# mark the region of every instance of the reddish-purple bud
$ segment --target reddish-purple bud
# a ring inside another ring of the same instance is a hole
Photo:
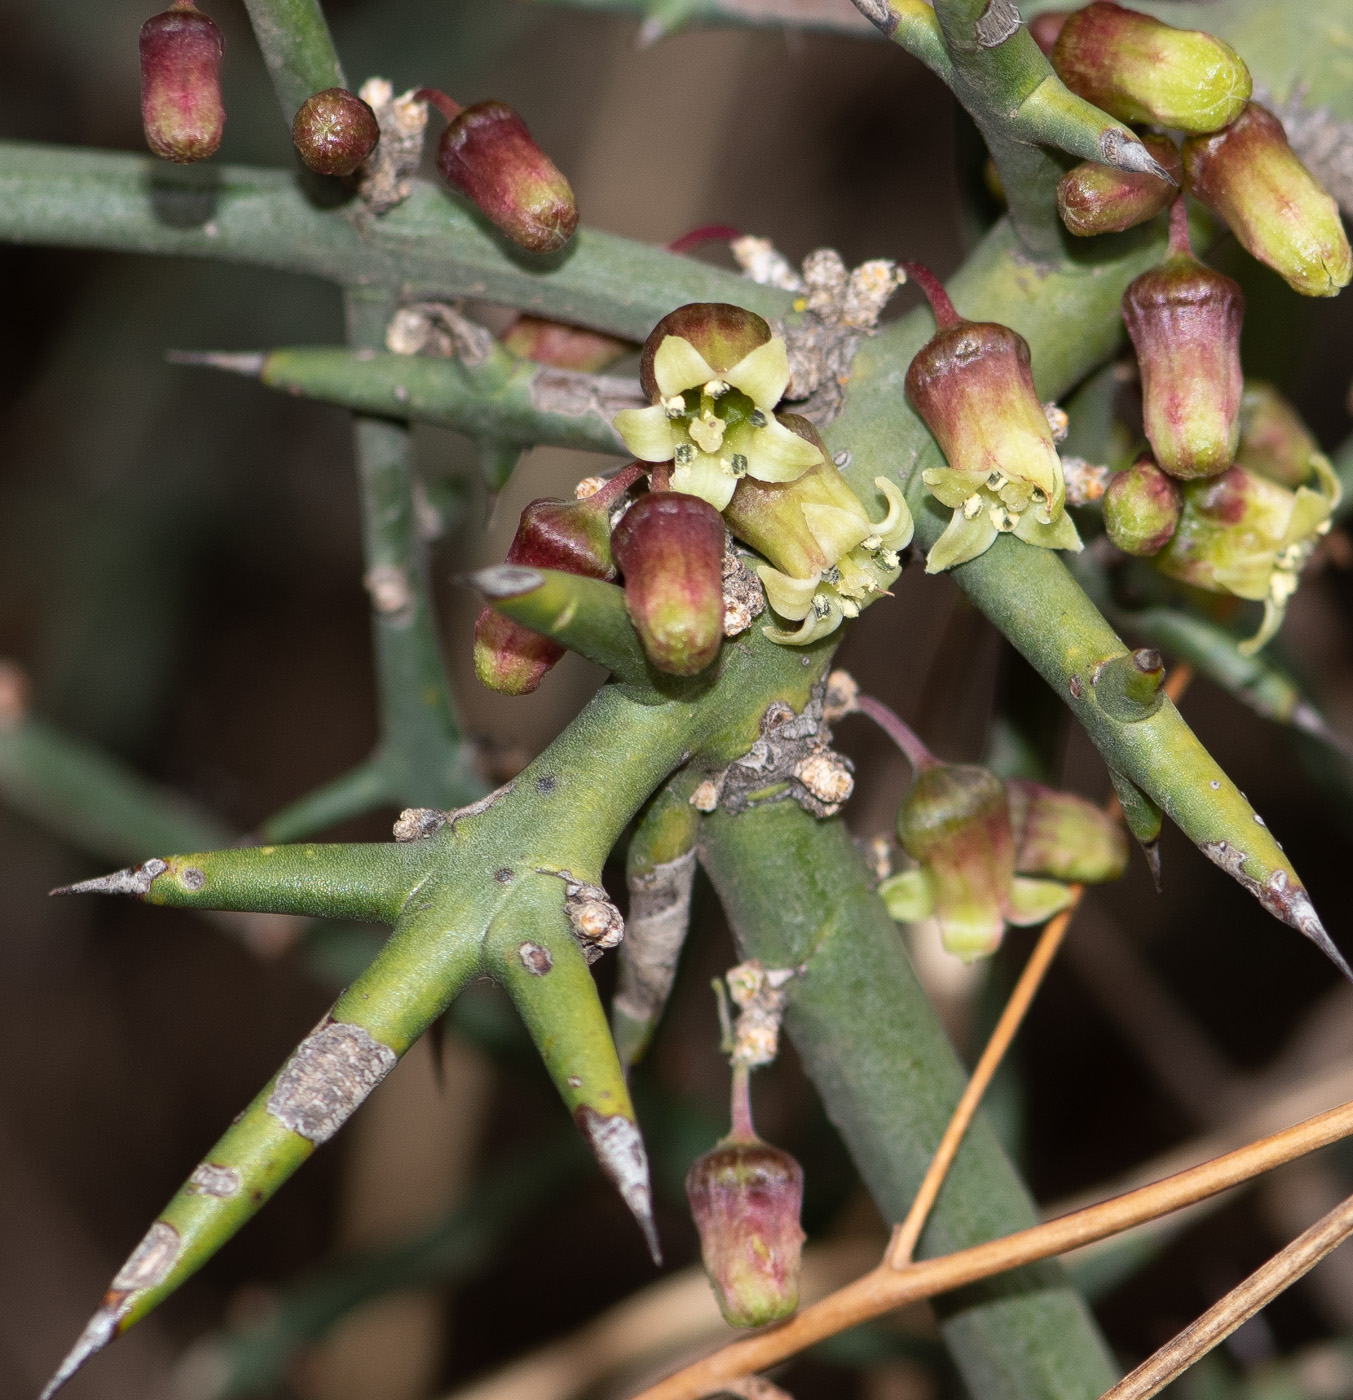
[[[215,22],[197,10],[191,0],[178,0],[169,10],[151,17],[142,26],[139,39],[142,88],[142,117],[147,144],[157,156],[178,163],[190,163],[212,156],[220,146],[225,120],[219,79],[225,40]]]
[[[1109,816],[1103,808],[1076,795],[1029,780],[1015,779],[1006,782],[1012,831],[1015,843],[1015,868],[1018,873],[1084,883],[1097,883],[1118,878],[1125,868],[1128,855],[1126,838],[1121,822]]]
[[[1239,442],[1239,411],[1243,387],[1239,348],[1245,296],[1236,281],[1200,263],[1190,251],[1183,197],[1172,209],[1170,253],[1161,264],[1131,282],[1121,300],[1124,321],[1135,347],[1141,373],[1144,427],[1158,465],[1170,475],[1183,480],[1214,476],[1232,464]]]
[[[1211,137],[1189,137],[1182,151],[1189,190],[1221,215],[1242,245],[1257,259],[1275,269],[1296,291],[1309,296],[1333,296],[1353,278],[1353,253],[1341,222],[1338,205],[1293,152],[1281,122],[1264,107],[1250,102],[1232,123]]]
[[[1183,501],[1175,483],[1148,458],[1142,458],[1131,467],[1113,475],[1102,501],[1103,518],[1109,538],[1120,549],[1137,557],[1157,554],[1170,540],[1178,523]]]
[[[1174,185],[1151,173],[1122,171],[1091,162],[1083,162],[1065,174],[1057,185],[1057,204],[1064,224],[1074,236],[1088,236],[1125,230],[1151,219],[1169,207],[1182,176],[1182,163],[1178,148],[1166,137],[1147,135],[1141,139],[1156,162],[1174,177]]]
[[[1238,116],[1253,88],[1247,66],[1230,46],[1203,31],[1178,29],[1150,16],[1101,0],[1071,14],[1062,26],[1051,55],[1052,67],[1070,90],[1121,121],[1149,123],[1190,132],[1213,132]]]
[[[537,499],[525,507],[505,560],[508,564],[554,569],[594,578],[614,577],[609,518],[611,508],[643,472],[634,464],[609,479],[601,489],[576,501]],[[520,695],[533,691],[563,655],[566,648],[487,606],[477,618],[474,637],[474,661],[477,678],[488,687],[505,694]]]
[[[1072,12],[1061,10],[1049,10],[1040,13],[1029,20],[1027,25],[1029,33],[1045,56],[1051,57],[1057,40],[1063,27]]]
[[[555,367],[591,373],[600,371],[635,348],[631,343],[600,332],[528,315],[521,315],[501,334],[500,341],[511,352],[526,359]]]
[[[305,165],[314,172],[324,175],[344,177],[352,174],[371,153],[379,142],[380,130],[374,111],[365,101],[344,88],[334,87],[313,94],[302,104],[293,121],[292,132],[293,142]]]
[[[719,512],[698,497],[670,491],[654,491],[634,503],[617,524],[611,545],[625,582],[627,608],[650,661],[661,671],[682,676],[696,675],[715,659],[722,637],[723,607],[722,574],[725,529]]]
[[[791,1155],[756,1138],[733,1134],[693,1163],[686,1177],[687,1198],[700,1235],[703,1261],[725,1319],[734,1326],[759,1326],[790,1316],[797,1308],[802,1245],[805,1237],[800,1224],[803,1183],[803,1169]]]
[[[573,234],[579,219],[575,197],[567,180],[533,140],[524,122],[512,108],[496,99],[475,104],[456,113],[448,98],[437,104],[451,119],[437,146],[437,168],[445,181],[470,199],[491,222],[512,241],[531,252],[550,253],[564,246]]]
[[[656,404],[663,397],[654,367],[657,351],[670,335],[690,343],[715,373],[728,372],[755,350],[772,339],[772,329],[762,317],[741,307],[726,303],[691,303],[678,308],[658,322],[643,345],[640,366],[641,386],[651,401]]]

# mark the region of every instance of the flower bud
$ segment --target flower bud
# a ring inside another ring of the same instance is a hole
[[[144,21],[139,37],[142,90],[141,111],[147,144],[156,155],[177,163],[189,163],[210,157],[220,147],[225,119],[220,86],[220,70],[225,41],[215,21],[198,11],[190,0],[178,0],[171,8]]]
[[[1030,35],[1044,55],[1050,57],[1062,28],[1071,12],[1064,10],[1046,10],[1028,20],[1027,27]]]
[[[797,1308],[802,1244],[805,1237],[800,1224],[803,1183],[803,1169],[791,1155],[756,1138],[733,1134],[693,1163],[686,1177],[687,1198],[700,1236],[703,1262],[726,1320],[733,1325],[752,1328],[790,1316]]]
[[[1215,478],[1189,483],[1182,489],[1183,507],[1174,536],[1152,563],[1161,573],[1196,587],[1264,603],[1264,618],[1258,633],[1239,647],[1244,654],[1253,654],[1279,630],[1288,600],[1299,586],[1299,576],[1320,536],[1328,532],[1331,515],[1341,496],[1340,484],[1327,460],[1317,453],[1311,460],[1316,485],[1299,487],[1295,492],[1238,465]]]
[[[1022,874],[1042,876],[1080,883],[1097,883],[1119,878],[1126,866],[1129,851],[1122,824],[1087,799],[1028,780],[1017,779],[1006,782],[1012,830],[1015,844],[1015,869]]]
[[[1172,476],[1185,480],[1216,475],[1233,462],[1239,441],[1239,410],[1243,384],[1239,346],[1245,299],[1237,282],[1197,261],[1189,247],[1185,209],[1182,196],[1172,209],[1170,252],[1161,264],[1138,277],[1127,288],[1121,301],[1124,321],[1135,348],[1141,373],[1144,428],[1159,467]]]
[[[1092,162],[1082,162],[1064,175],[1057,185],[1057,200],[1059,212],[1068,231],[1077,236],[1088,236],[1125,230],[1155,217],[1170,205],[1182,176],[1182,164],[1178,148],[1165,137],[1146,135],[1141,139],[1156,162],[1175,177],[1175,186],[1149,172],[1126,172]]]
[[[1181,498],[1175,483],[1148,458],[1142,458],[1128,469],[1114,474],[1104,495],[1102,505],[1104,523],[1110,539],[1121,551],[1137,556],[1155,555],[1168,543],[1178,523],[1181,509]]]
[[[517,317],[499,338],[503,346],[514,354],[541,364],[588,373],[598,372],[633,350],[632,344],[604,333],[524,314]]]
[[[640,380],[644,393],[656,404],[674,392],[659,373],[655,362],[659,351],[669,336],[678,337],[692,347],[714,374],[725,375],[752,353],[772,339],[771,327],[761,316],[736,305],[725,303],[690,303],[680,307],[660,320],[646,339],[641,355]]]
[[[1248,67],[1230,46],[1203,31],[1177,29],[1150,16],[1100,0],[1070,15],[1061,28],[1051,55],[1052,67],[1070,90],[1121,121],[1148,123],[1190,132],[1212,132],[1237,117],[1253,89]]]
[[[615,558],[624,576],[627,608],[649,660],[661,671],[682,676],[696,675],[715,659],[722,637],[723,609],[722,568],[724,529],[719,512],[700,498],[670,491],[655,491],[635,502],[618,522],[611,542]]]
[[[610,536],[610,509],[642,473],[635,464],[612,477],[602,488],[579,501],[536,499],[525,508],[504,562],[529,567],[556,569],[600,580],[614,576]],[[520,695],[532,692],[552,667],[563,657],[565,647],[486,606],[477,619],[474,636],[474,661],[477,678],[488,687],[505,694]]]
[[[1065,480],[1045,411],[1033,385],[1029,347],[1022,336],[1000,323],[972,323],[958,317],[943,288],[925,268],[909,263],[906,268],[931,300],[939,331],[913,358],[906,376],[906,396],[931,431],[947,460],[947,468],[926,470],[922,478],[932,494],[955,513],[927,560],[927,572],[937,572],[982,554],[1000,533],[1012,532],[1028,542],[1052,548],[1081,548],[1074,525],[1065,513]]]
[[[1240,410],[1240,446],[1235,463],[1292,489],[1308,481],[1313,473],[1312,459],[1321,450],[1294,408],[1274,386],[1261,381],[1250,380],[1245,383]]]
[[[469,198],[500,231],[524,249],[538,253],[555,252],[570,240],[578,222],[577,202],[567,180],[534,141],[521,117],[508,105],[491,99],[460,110],[443,133],[437,150],[437,169],[446,182]]]
[[[1264,107],[1251,102],[1229,126],[1210,137],[1192,137],[1184,142],[1183,157],[1188,190],[1220,214],[1237,238],[1255,258],[1276,270],[1296,291],[1309,296],[1333,296],[1353,278],[1353,253],[1342,225],[1337,204],[1291,150],[1282,123]]]
[[[344,88],[334,87],[313,94],[301,105],[293,121],[292,140],[305,165],[317,174],[344,177],[352,174],[378,145],[380,130],[374,111],[364,100]]]

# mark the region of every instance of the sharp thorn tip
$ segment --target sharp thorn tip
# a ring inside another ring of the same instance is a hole
[[[49,896],[86,894],[91,893],[121,895],[139,898],[144,898],[155,878],[168,868],[166,862],[156,859],[151,859],[138,866],[128,867],[104,876],[96,877],[51,890]]]
[[[169,363],[181,365],[213,368],[257,378],[262,374],[267,357],[265,352],[201,352],[170,350],[165,357]]]
[[[1163,888],[1162,863],[1159,847],[1159,839],[1141,843],[1141,848],[1148,865],[1157,894],[1161,893]]]
[[[101,1351],[113,1340],[117,1333],[118,1313],[112,1308],[106,1306],[100,1308],[93,1316],[42,1392],[38,1400],[49,1400],[85,1365],[88,1360]]]

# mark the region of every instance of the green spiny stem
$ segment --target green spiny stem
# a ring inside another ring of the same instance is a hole
[[[289,129],[298,109],[311,94],[333,87],[346,87],[347,83],[318,0],[245,0],[246,9]]]
[[[225,824],[186,797],[146,781],[127,766],[39,718],[29,717],[0,730],[0,792],[9,806],[81,850],[108,861],[140,859],[157,850],[225,845],[234,837]]]
[[[524,445],[542,444],[621,454],[626,450],[610,422],[619,409],[646,406],[636,381],[556,369],[515,357],[498,345],[489,364],[470,366],[463,361],[324,347],[297,347],[256,354],[178,355],[175,360],[254,375],[267,387],[389,419],[431,423],[489,441],[504,465],[485,475],[492,490],[502,488]]]
[[[467,579],[496,610],[603,666],[618,678],[643,690],[667,682],[666,690],[691,689],[690,683],[657,674],[648,663],[626,609],[624,591],[618,585],[559,571],[503,565],[481,570]],[[660,691],[652,698],[662,700]]]
[[[1168,700],[1154,716],[1133,724],[1116,719],[1099,705],[1091,682],[1097,666],[1128,651],[1056,555],[1002,535],[986,553],[953,571],[953,578],[1067,703],[1111,767],[1142,789],[1212,859],[1259,899],[1267,910],[1307,936],[1343,968],[1294,869],[1249,803],[1205,750]],[[957,309],[972,320],[997,320],[1018,330],[1030,343],[1035,384],[1041,396],[1056,399],[1112,352],[1121,334],[1118,307],[1126,283],[1160,258],[1163,229],[1147,227],[1113,239],[1111,256],[1092,267],[1072,261],[1037,270],[1019,258],[1012,228],[1000,224],[948,286]],[[885,462],[900,475],[916,520],[916,543],[926,549],[937,539],[949,517],[927,493],[921,471],[944,462],[934,441],[904,400],[902,381],[909,360],[933,332],[929,312],[919,311],[887,328],[861,348],[852,368],[851,392],[844,411],[824,434],[833,451],[849,444],[853,459],[845,474],[862,493]],[[1078,339],[1065,336],[1066,325],[1078,327]]]
[[[700,815],[690,800],[700,775],[688,768],[679,772],[657,792],[644,809],[631,836],[626,859],[627,886],[630,898],[625,939],[620,948],[617,987],[611,1010],[612,1033],[622,1062],[628,1070],[642,1056],[664,1011],[674,981],[677,961],[689,927],[693,875]]]
[[[398,287],[408,300],[476,296],[641,341],[660,317],[688,301],[732,301],[771,318],[788,312],[793,297],[714,266],[591,229],[581,229],[562,254],[538,259],[509,248],[466,208],[428,183],[415,181],[411,198],[377,221],[351,215],[350,206],[324,210],[306,200],[300,179],[290,172],[218,165],[172,167],[151,157],[8,142],[0,143],[0,240],[221,259],[314,275],[346,285],[366,284]]]
[[[842,822],[817,822],[787,803],[733,817],[717,812],[702,823],[700,856],[730,917],[741,957],[757,957],[769,967],[802,969],[787,985],[787,1031],[885,1218],[903,1218],[963,1087],[963,1072],[909,964],[900,939]],[[1014,1400],[1096,1396],[1112,1381],[1112,1364],[1087,1309],[1056,1266],[1037,1266],[942,1301],[940,1329],[972,1395]],[[1035,1224],[1036,1209],[980,1113],[968,1133],[923,1234],[921,1253],[931,1256]]]

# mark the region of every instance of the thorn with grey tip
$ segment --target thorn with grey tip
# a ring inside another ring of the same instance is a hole
[[[173,364],[214,368],[254,378],[261,376],[268,357],[266,352],[198,352],[171,350],[166,353],[166,361]]]
[[[1294,727],[1320,740],[1349,760],[1353,760],[1353,743],[1333,729],[1323,715],[1307,702],[1299,701],[1291,712],[1290,721]]]
[[[50,896],[98,893],[144,898],[155,879],[168,868],[167,862],[153,858],[137,866],[125,868],[107,875],[90,879],[54,889],[49,892]]]
[[[1280,908],[1272,911],[1307,938],[1353,983],[1353,970],[1330,938],[1304,889],[1299,888],[1290,892]]]
[[[98,1309],[41,1393],[40,1400],[49,1400],[95,1355],[104,1349],[117,1335],[118,1314],[116,1309],[104,1305]]]
[[[1117,163],[1120,169],[1137,173],[1150,173],[1173,187],[1179,187],[1179,179],[1157,161],[1144,143],[1135,140],[1124,143],[1117,151]]]
[[[537,570],[517,565],[504,564],[483,569],[462,577],[462,581],[488,598],[510,598],[531,592],[544,585],[545,577]]]
[[[585,1104],[574,1111],[575,1121],[604,1174],[612,1181],[640,1228],[655,1266],[661,1266],[662,1256],[653,1210],[648,1160],[641,1133],[636,1123],[624,1114],[604,1116]]]
[[[1151,841],[1139,843],[1152,877],[1157,894],[1163,891],[1162,868],[1162,862],[1159,847],[1159,838]]]

